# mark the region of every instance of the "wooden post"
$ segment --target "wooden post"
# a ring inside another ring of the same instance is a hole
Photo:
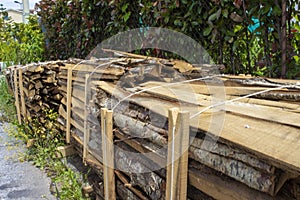
[[[187,112],[181,112],[179,115],[179,125],[180,129],[179,131],[181,144],[181,148],[180,167],[180,172],[179,176],[180,190],[179,199],[182,200],[186,200],[187,198],[187,194],[188,174],[188,156],[189,142],[189,138],[190,134],[189,129],[190,124],[189,120],[190,114]]]
[[[89,74],[86,74],[85,77],[85,94],[84,111],[84,134],[83,151],[83,160],[85,163],[85,158],[87,157],[88,151],[88,144],[90,135],[90,131],[88,123],[88,113],[89,115],[88,108],[89,99],[88,101],[89,88]]]
[[[17,116],[19,124],[23,123],[22,122],[21,120],[20,109],[19,97],[18,90],[19,92],[18,87],[17,71],[16,67],[14,70],[14,88],[15,104],[17,112]]]
[[[71,111],[72,95],[72,68],[68,68],[67,81],[67,112],[66,129],[66,143],[69,144],[70,142],[71,123]]]
[[[25,104],[24,91],[23,82],[22,69],[17,70],[19,71],[19,79],[20,95],[21,103],[21,107],[23,118],[26,122],[27,120],[26,106]]]
[[[114,156],[113,135],[113,123],[112,118],[113,114],[112,111],[102,108],[101,111],[101,123],[102,143],[102,147],[103,165],[104,187],[104,194],[105,200],[114,200],[116,199],[115,184],[114,163]]]
[[[168,149],[167,165],[166,196],[166,200],[183,200],[187,199],[187,188],[188,166],[188,157],[189,135],[189,112],[179,112],[177,108],[169,109],[169,129],[168,142],[169,140]]]

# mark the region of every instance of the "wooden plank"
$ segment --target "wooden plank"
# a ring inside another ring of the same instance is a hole
[[[71,122],[71,110],[72,94],[72,68],[68,68],[68,72],[67,85],[67,112],[66,133],[66,143],[69,144],[70,142],[70,138]]]
[[[230,87],[226,86],[226,88],[221,82],[220,84],[216,86],[207,84],[205,85],[198,84],[192,83],[185,84],[171,85],[168,83],[150,81],[145,83],[141,84],[141,89],[148,88],[150,88],[158,86],[165,86],[158,89],[164,88],[169,89],[167,88],[173,89],[171,90],[176,89],[189,88],[190,90],[189,92],[193,91],[196,95],[197,94],[211,95],[212,92],[217,91],[222,91],[224,94],[238,96],[250,94],[268,89],[268,87]],[[150,90],[153,91],[157,91],[155,90]],[[223,88],[220,87],[224,86],[223,87]]]
[[[116,137],[120,139],[120,141],[122,141],[137,151],[143,153],[143,155],[154,162],[159,166],[162,168],[166,166],[166,161],[164,157],[158,153],[157,153],[154,151],[152,151],[148,148],[144,146],[139,142],[135,140],[132,140],[130,136],[126,136],[120,133],[119,130],[115,130],[114,132]]]
[[[179,161],[178,156],[179,158],[179,152],[175,151],[175,142],[179,143],[178,142],[178,137],[176,141],[176,139],[175,135],[176,123],[179,111],[178,108],[173,108],[169,110],[169,114],[168,139],[168,149],[167,164],[167,168],[166,189],[166,199],[171,200],[172,200],[176,199],[176,195],[178,180],[177,178],[178,174],[178,169]],[[176,147],[178,147],[178,143],[177,145]],[[176,157],[175,159],[175,155],[176,153]]]
[[[18,70],[19,74],[19,81],[20,93],[21,105],[22,115],[25,121],[27,121],[26,110],[25,100],[24,93],[23,80],[22,69],[20,69]]]
[[[148,198],[143,195],[139,190],[134,187],[133,188],[131,184],[127,179],[120,171],[116,170],[115,171],[116,176],[120,179],[125,186],[130,189],[133,193],[139,197],[139,199],[144,200],[148,200]]]
[[[83,133],[84,133],[84,127],[77,122],[71,118],[71,124],[76,128]],[[67,115],[67,114],[63,107],[62,108],[62,104],[59,108],[59,112],[60,116],[62,116],[66,121]]]
[[[56,154],[59,156],[57,157],[62,157],[60,156],[65,157],[75,155],[77,153],[73,146],[72,145],[68,145],[66,146],[61,146],[57,147],[57,151],[60,153]]]
[[[175,200],[175,199],[184,200],[187,198],[187,184],[188,162],[188,156],[189,134],[189,112],[178,112],[178,108],[174,108],[169,110],[169,137],[168,135],[169,141],[168,147],[167,168],[167,174],[166,199]]]
[[[215,93],[223,94],[223,98],[227,100],[235,98],[238,96],[241,96],[264,90],[269,88],[265,87],[230,87],[226,86],[222,87],[202,85],[192,83],[169,86],[165,83],[157,82],[148,82],[140,85],[143,87],[137,87],[137,89],[148,89],[157,86],[163,85],[167,86],[147,91],[145,92],[154,95],[159,95],[165,98],[169,98],[174,99],[174,97],[178,99],[178,97],[182,101],[199,105],[203,104],[204,105],[210,104],[212,99],[211,95]],[[291,103],[280,102],[263,99],[250,98],[246,98],[239,101],[252,104],[264,105],[270,107],[274,107],[287,110],[294,110],[300,112],[300,105],[295,104]],[[180,95],[175,96],[174,93]],[[167,95],[165,94],[167,91]]]
[[[15,104],[17,112],[17,117],[19,125],[20,124],[22,123],[21,118],[20,109],[19,96],[18,83],[17,70],[18,69],[14,68],[14,88]]]
[[[108,63],[99,63],[101,64],[95,63],[81,63],[72,67],[74,72],[78,73],[79,72],[80,72],[79,76],[83,76],[86,74],[91,74],[91,73],[96,74],[99,76],[101,74],[106,75],[121,76],[124,74],[125,70],[124,68],[120,66],[116,67],[116,65],[112,66]],[[68,69],[67,68],[67,67],[60,67],[61,71]],[[101,65],[103,65],[103,67],[97,67]]]
[[[199,190],[216,199],[229,200],[254,200],[252,199],[260,200],[285,200],[287,197],[278,196],[274,197],[250,188],[243,184],[220,175],[215,174],[212,170],[208,168],[203,166],[199,167],[200,163],[196,163],[200,169],[198,170],[189,167],[189,183]]]
[[[176,199],[182,200],[186,200],[187,199],[187,195],[188,175],[188,159],[189,139],[189,135],[190,137],[189,130],[189,113],[184,111],[180,112],[178,117],[179,117],[178,121],[180,124],[180,131],[179,129],[180,138],[181,146],[180,144],[181,151],[180,164],[179,183],[179,198]]]
[[[130,186],[130,182],[127,179],[122,173],[117,170],[115,170],[115,172],[117,176],[126,187],[141,199],[143,200],[147,200],[148,198],[144,196],[144,194],[138,190],[138,189],[133,186]],[[90,151],[89,151],[86,159],[87,163],[91,164],[92,166],[93,167],[98,169],[101,170],[103,169],[103,164],[99,162],[100,161],[96,158],[95,157],[96,154]],[[76,134],[72,133],[71,132],[71,137],[80,145],[80,149],[83,145],[83,143],[82,141]]]
[[[191,119],[191,127],[198,129],[218,137],[223,143],[228,143],[252,153],[262,159],[266,159],[266,161],[275,166],[292,172],[296,172],[300,173],[300,135],[299,128],[284,125],[267,121],[250,118],[245,118],[228,113],[224,116],[223,112],[213,112],[209,111],[197,118]],[[151,111],[166,117],[168,116],[168,109],[178,106],[177,103],[150,97],[144,97],[141,95],[135,95],[135,98],[131,98],[131,102],[151,110]],[[117,97],[118,98],[123,98],[129,94],[121,90],[116,88],[114,84],[106,82],[101,82],[100,88],[111,95],[112,90]],[[192,115],[199,111],[198,107],[187,105],[181,105],[181,109],[189,111]],[[200,119],[202,123],[198,123]],[[226,126],[221,125],[226,123]],[[220,119],[221,121],[213,119]]]
[[[85,101],[84,106],[84,136],[83,153],[83,161],[84,161],[87,155],[88,151],[88,144],[90,136],[90,131],[88,121],[88,117],[89,113],[88,108],[88,101],[89,83],[89,76],[90,75],[86,74],[85,79],[85,93],[84,97]]]
[[[101,111],[101,121],[102,141],[103,165],[104,187],[104,195],[106,200],[115,200],[116,198],[115,187],[116,187],[115,183],[114,164],[114,154],[113,133],[113,123],[112,118],[113,114],[112,111],[102,108]]]
[[[282,108],[278,109],[246,103],[236,102],[224,104],[224,108],[220,107],[225,111],[249,117],[256,118],[262,120],[272,121],[278,123],[294,126],[300,128],[299,117],[299,113],[290,112],[282,109]],[[154,89],[151,91],[147,91],[147,93],[169,99],[175,101],[182,101],[193,104],[201,106],[210,106],[213,100],[210,96],[206,96],[198,93],[199,92],[205,93],[205,90],[209,90],[209,88],[214,91],[222,93],[222,89],[213,88],[216,86],[199,87],[201,88],[197,90],[191,83],[188,87],[188,85],[182,86],[183,85],[175,86],[165,87]],[[233,88],[230,89],[234,89],[232,93],[247,95],[253,92],[262,91],[263,88],[257,88],[258,90],[250,88],[250,91],[243,93],[239,93],[234,86]],[[157,81],[156,83],[144,84],[145,88],[149,88],[154,87],[160,85]],[[223,97],[225,102],[226,98],[225,95],[227,95],[230,88],[225,87],[225,93]],[[246,88],[239,88],[246,91]],[[192,92],[196,92],[195,94],[191,93]],[[189,88],[190,85],[193,88]]]

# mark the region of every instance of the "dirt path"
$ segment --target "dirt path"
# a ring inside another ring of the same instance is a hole
[[[19,141],[13,138],[8,136],[4,129],[5,124],[0,123],[0,200],[11,200],[9,199],[25,200],[44,199],[55,200],[56,198],[51,194],[49,190],[50,184],[50,178],[48,178],[44,172],[33,166],[27,162],[20,162],[18,158],[20,154],[25,151],[25,146]]]

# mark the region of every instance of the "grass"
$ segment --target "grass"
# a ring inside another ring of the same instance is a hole
[[[30,147],[20,161],[28,161],[32,163],[37,167],[45,171],[52,180],[52,185],[56,186],[51,192],[61,200],[80,200],[89,199],[84,197],[82,190],[82,184],[78,179],[83,175],[75,172],[66,165],[66,161],[61,159],[58,155],[57,148],[59,146],[64,145],[63,134],[53,130],[53,126],[51,129],[42,128],[46,131],[41,132],[42,126],[38,119],[34,119],[26,124],[19,125],[16,121],[16,112],[13,95],[9,90],[5,77],[6,76],[0,75],[0,120],[3,122],[8,122],[13,124],[16,126],[7,126],[11,128],[6,129],[6,131],[10,135],[22,140],[26,144],[30,139],[35,141],[31,147]],[[44,110],[46,118],[49,123],[56,124],[58,114],[51,110]]]
[[[1,121],[12,122],[16,121],[16,109],[14,103],[14,99],[13,94],[9,91],[5,76],[4,75],[0,75],[0,115],[0,119]]]

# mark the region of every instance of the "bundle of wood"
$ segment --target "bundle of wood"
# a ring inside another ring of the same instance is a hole
[[[300,126],[298,122],[300,106],[297,102],[300,96],[298,83],[293,81],[284,81],[238,76],[239,77],[214,75],[206,78],[199,74],[196,78],[193,69],[187,64],[176,67],[176,62],[142,57],[134,58],[126,58],[99,61],[92,65],[90,60],[73,67],[79,69],[77,75],[73,73],[72,96],[72,125],[73,141],[81,150],[84,139],[85,128],[84,123],[87,116],[89,131],[88,151],[90,155],[85,158],[86,163],[90,163],[98,169],[102,169],[102,149],[100,112],[101,108],[113,109],[115,160],[117,183],[117,191],[121,198],[144,199],[164,199],[166,187],[166,166],[168,138],[168,109],[175,107],[188,111],[193,117],[190,122],[191,138],[189,149],[189,174],[188,195],[191,199],[208,198],[205,194],[214,198],[231,199],[257,199],[290,198],[294,195],[290,193],[279,192],[286,181],[299,176],[300,163],[296,161],[299,156],[298,148],[300,144],[297,140]],[[60,106],[59,112],[64,122],[67,117],[66,106]],[[89,74],[88,83],[84,80],[85,74]],[[66,79],[62,76],[63,85],[66,85]],[[102,177],[102,171],[98,170],[99,176]],[[281,148],[277,150],[278,144],[282,144]],[[242,195],[237,193],[236,190],[242,191]],[[66,89],[61,88],[66,96]],[[89,113],[85,115],[85,107]],[[121,189],[120,184],[126,186]],[[63,105],[67,102],[64,98]]]
[[[24,120],[36,118],[39,118],[43,116],[42,111],[46,109],[53,109],[57,111],[61,101],[62,97],[58,88],[58,80],[57,75],[60,67],[63,66],[65,61],[54,61],[49,62],[29,64],[24,66],[13,66],[8,68],[7,73],[8,82],[11,83],[11,87],[16,97],[18,96],[19,104],[16,108],[20,110],[20,114]]]
[[[30,117],[39,117],[43,120],[41,112],[44,108],[53,108],[59,112],[60,129],[71,134],[71,142],[86,161],[99,176],[93,185],[100,199],[104,198],[103,174],[104,160],[102,148],[106,143],[102,142],[103,121],[99,111],[104,107],[113,111],[114,160],[116,181],[116,191],[118,199],[165,199],[168,188],[168,159],[170,142],[169,135],[175,128],[170,123],[169,109],[176,108],[189,112],[190,118],[188,123],[190,138],[188,152],[189,163],[188,170],[187,196],[192,199],[299,199],[300,153],[300,127],[299,123],[300,109],[300,87],[298,81],[256,78],[245,76],[228,76],[216,74],[222,67],[218,65],[192,65],[181,61],[152,58],[125,53],[125,57],[90,60],[75,60],[50,62],[10,68],[9,82],[14,83],[12,87],[21,103],[19,107],[24,119]]]
[[[241,199],[232,188],[228,187],[218,191],[208,186],[212,183],[210,175],[200,181],[197,177],[201,176],[205,170],[213,169],[212,174],[219,172],[235,180],[227,180],[228,183],[222,182],[221,178],[216,178],[215,183],[224,187],[229,183],[234,185],[243,193],[242,198],[247,199],[258,198],[271,200],[271,196],[275,196],[289,178],[299,177],[299,165],[294,163],[300,152],[296,150],[299,143],[296,139],[299,135],[299,104],[290,103],[281,103],[254,98],[244,98],[241,102],[228,104],[224,110],[226,114],[224,120],[210,120],[215,115],[222,115],[222,110],[213,113],[207,112],[200,116],[200,122],[191,120],[191,134],[196,136],[190,143],[189,151],[190,163],[190,169],[193,173],[189,174],[190,185],[216,198],[221,197],[231,199]],[[166,166],[166,148],[167,140],[166,135],[168,124],[163,124],[167,121],[167,112],[169,108],[178,106],[178,95],[174,97],[173,93],[184,94],[185,91],[177,92],[185,87],[181,85],[168,90],[164,87],[146,91],[147,94],[137,94],[127,102],[120,103],[114,110],[114,122],[116,126],[115,136],[138,152],[152,152],[151,157],[142,159],[141,164],[136,165],[136,158],[129,161],[132,165],[152,170],[156,169],[155,163],[161,166]],[[101,82],[98,87],[100,91],[96,101],[97,105],[111,108],[109,104],[99,103],[99,99],[115,98],[118,102],[131,94],[128,90],[119,88],[115,92],[117,85],[105,82]],[[200,109],[195,106],[195,102],[191,102],[190,98],[185,99],[183,94],[181,109],[190,111],[192,115],[199,110],[205,109],[210,104],[204,100],[209,98],[209,94],[205,97],[205,86],[198,84],[191,84],[199,100],[197,105]],[[264,90],[266,88],[242,88],[238,87],[225,87],[228,101],[236,96],[249,94]],[[289,96],[295,96],[293,100],[299,98],[299,89],[280,90],[267,93],[268,99],[285,93]],[[273,151],[279,144],[288,132],[291,138],[284,142],[288,143],[282,150]],[[154,88],[165,83],[152,82],[136,89],[140,91],[149,85],[149,88]],[[217,127],[219,122],[224,124],[220,133],[214,131],[209,126]],[[281,110],[284,104],[291,109],[285,111]],[[295,149],[294,152],[287,152],[286,148]],[[287,153],[293,158],[283,159]],[[164,173],[156,175],[165,179]],[[237,84],[237,80],[230,79],[226,82],[232,81]],[[98,146],[91,143],[92,149]],[[241,103],[251,101],[256,103]],[[257,85],[261,81],[255,80]],[[147,194],[151,195],[155,189]],[[214,137],[219,137],[217,142]],[[261,94],[254,97],[262,97]],[[101,155],[101,151],[96,153]]]

